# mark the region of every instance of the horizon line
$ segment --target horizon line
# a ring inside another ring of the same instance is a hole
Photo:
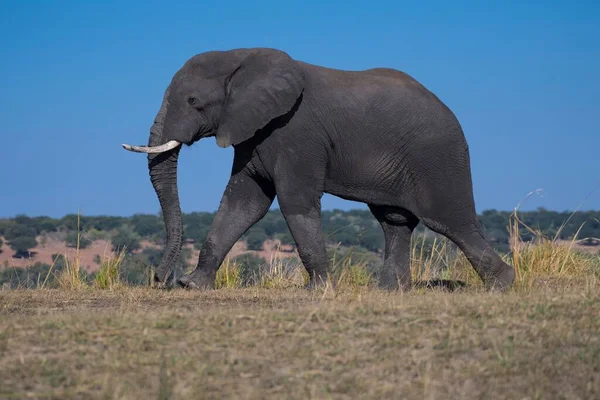
[[[68,216],[75,215],[90,217],[108,217],[129,218],[140,215],[148,215],[160,217],[160,211],[154,213],[148,212],[137,212],[129,215],[107,214],[87,214],[79,212],[67,213],[60,217],[53,216],[46,214],[41,214],[33,216],[26,213],[18,213],[11,216],[0,216],[0,220],[8,220],[23,216],[30,218],[41,218],[45,217],[53,219],[60,219]],[[534,209],[520,210],[517,212],[522,213],[539,212],[541,211],[559,213],[569,213],[573,214],[577,213],[590,212],[594,213],[599,212],[600,214],[600,209],[577,209],[569,210],[570,209],[561,210],[551,209],[541,206]],[[328,208],[326,209],[322,209],[321,212],[332,212],[336,211],[346,213],[356,211],[370,212],[368,208],[351,208],[347,209],[335,208]],[[475,212],[477,216],[481,215],[486,212],[493,211],[501,213],[511,213],[515,212],[515,208],[508,210],[493,208],[486,208],[479,212]],[[216,214],[217,210],[212,211],[200,210],[194,210],[196,211],[182,212],[182,215],[186,215],[196,213]],[[279,208],[271,208],[268,212],[281,212]]]

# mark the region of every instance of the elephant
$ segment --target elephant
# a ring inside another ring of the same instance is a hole
[[[183,225],[177,185],[177,164],[181,147],[214,136],[219,147],[233,146],[234,157],[230,176],[211,227],[203,244],[195,270],[176,279],[177,284],[188,289],[214,289],[216,272],[232,247],[246,231],[266,214],[277,195],[279,207],[292,235],[301,261],[309,275],[308,288],[325,286],[330,269],[321,224],[321,199],[324,193],[365,204],[381,226],[385,240],[384,259],[379,284],[383,290],[408,290],[412,287],[410,269],[410,248],[412,233],[419,222],[455,243],[465,255],[488,290],[505,291],[514,284],[515,272],[494,250],[483,234],[477,220],[472,184],[469,148],[460,123],[454,114],[437,96],[408,74],[392,68],[375,68],[357,71],[334,69],[297,60],[284,51],[271,48],[240,48],[200,53],[188,59],[174,75],[165,91],[160,108],[150,129],[148,145],[122,145],[126,150],[146,153],[150,179],[160,203],[166,229],[166,251],[155,272],[156,283],[163,284],[172,277],[172,268],[181,254]]]

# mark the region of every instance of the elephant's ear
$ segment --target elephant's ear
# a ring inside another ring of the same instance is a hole
[[[221,147],[225,148],[231,145],[236,145],[252,137],[256,131],[264,127],[269,121],[290,111],[301,94],[304,87],[304,74],[294,61],[286,54],[279,51],[265,52],[261,51],[248,55],[226,82],[226,97],[222,114],[216,136],[217,144]]]

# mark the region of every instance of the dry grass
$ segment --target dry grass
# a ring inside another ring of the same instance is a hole
[[[577,234],[568,245],[561,244],[558,238],[560,229],[554,238],[547,238],[539,231],[533,229],[522,222],[516,210],[510,218],[508,229],[511,235],[510,252],[503,257],[505,262],[515,267],[516,277],[512,291],[522,293],[545,287],[577,285],[590,288],[597,288],[600,277],[600,254],[592,254],[576,249]],[[457,253],[453,244],[447,239],[435,239],[429,252],[424,251],[426,246],[423,238],[416,238],[412,251],[411,273],[414,281],[425,281],[433,279],[446,279],[465,282],[470,287],[478,288],[482,286],[482,282],[462,252]],[[534,239],[530,242],[521,242],[521,230],[526,230],[533,234]]]
[[[64,267],[56,276],[59,287],[66,290],[79,290],[87,286],[83,278],[83,271],[81,267],[81,260],[79,256],[80,248],[81,229],[80,228],[80,215],[78,212],[77,227],[77,239],[75,256],[70,260],[66,254],[63,255],[64,263]],[[52,267],[49,272],[49,274],[52,270]]]
[[[165,398],[164,393],[172,393],[174,398],[551,398],[597,398],[600,394],[600,296],[598,291],[576,288],[541,290],[534,293],[498,295],[474,291],[450,294],[435,291],[392,294],[371,290],[355,294],[332,295],[298,289],[227,289],[208,292],[168,291],[125,288],[112,291],[89,290],[80,292],[56,290],[0,292],[0,397],[64,398]]]
[[[287,257],[283,256],[278,251],[271,255],[269,262],[259,272],[259,276],[254,279],[260,287],[269,288],[287,288],[304,286],[309,281],[309,276],[304,267],[300,264],[291,260]]]
[[[59,289],[0,291],[0,398],[186,399],[191,398],[293,399],[400,398],[474,398],[515,399],[564,398],[591,399],[600,397],[600,292],[597,284],[600,273],[600,256],[585,255],[540,235],[533,243],[523,244],[516,239],[522,226],[515,213],[511,227],[514,239],[511,252],[505,259],[517,269],[516,287],[504,294],[483,292],[478,278],[462,254],[455,254],[448,241],[436,241],[427,253],[422,242],[416,242],[412,254],[414,280],[457,279],[469,283],[466,289],[454,293],[421,289],[403,293],[389,293],[376,290],[371,272],[350,254],[332,263],[336,289],[309,291],[300,288],[306,281],[306,272],[281,257],[274,257],[250,288],[241,288],[240,265],[227,261],[217,274],[217,290],[202,292],[127,287],[118,284],[87,286],[88,290],[66,290],[77,286],[68,282]],[[117,277],[119,262],[108,259],[107,276]]]

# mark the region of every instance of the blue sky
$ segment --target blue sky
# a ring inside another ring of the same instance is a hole
[[[470,144],[476,209],[511,209],[533,190],[543,189],[543,197],[534,196],[522,208],[575,209],[600,183],[600,4],[596,1],[458,1],[432,0],[428,2],[370,1],[258,1],[254,2],[150,1],[32,1],[0,2],[0,130],[1,140],[0,217],[18,214],[60,216],[70,213],[121,215],[158,212],[159,206],[148,177],[145,156],[124,151],[120,143],[144,144],[147,140],[148,131],[171,77],[190,56],[206,51],[246,47],[272,47],[282,49],[297,59],[330,67],[355,70],[376,67],[392,67],[408,72],[436,94],[457,114]],[[182,150],[178,177],[183,211],[215,211],[230,173],[233,150],[219,148],[212,137]],[[324,209],[365,207],[326,195],[323,200]],[[600,209],[600,188],[587,197],[583,209]]]

